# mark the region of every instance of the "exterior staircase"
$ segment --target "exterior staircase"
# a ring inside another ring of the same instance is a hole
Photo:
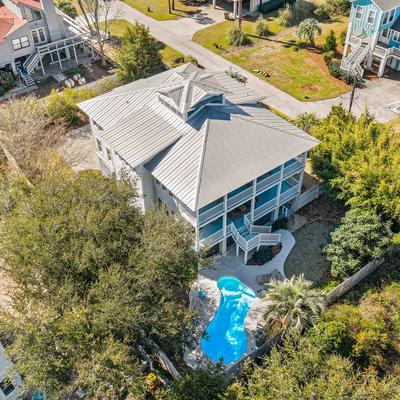
[[[237,229],[233,222],[230,226],[233,239],[240,248],[247,253],[251,250],[255,248],[259,249],[261,245],[270,246],[275,245],[281,242],[281,235],[277,234],[271,233],[271,226],[263,226],[253,225],[250,219],[250,215],[244,215],[244,226],[239,229]]]
[[[371,48],[369,44],[365,44],[361,39],[354,48],[349,56],[343,58],[341,62],[341,69],[347,72],[351,77],[357,77],[360,81],[362,78],[364,73],[364,69],[362,64],[368,59],[371,53]]]
[[[18,68],[18,71],[19,75],[26,86],[29,87],[35,86],[35,82],[31,75],[24,69],[22,68]]]

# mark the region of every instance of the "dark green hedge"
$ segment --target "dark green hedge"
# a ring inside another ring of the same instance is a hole
[[[296,0],[271,0],[269,1],[268,1],[259,6],[259,11],[265,14],[269,12],[282,7],[287,3],[291,4],[292,3]]]

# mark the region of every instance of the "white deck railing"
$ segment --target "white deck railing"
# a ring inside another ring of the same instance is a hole
[[[302,161],[297,161],[284,168],[283,175],[284,179],[285,178],[293,173],[299,169],[303,167],[303,165]]]
[[[297,195],[299,190],[299,183],[288,190],[284,192],[280,195],[279,204],[280,205],[281,205]]]
[[[213,245],[222,239],[223,239],[224,235],[224,230],[222,229],[217,231],[211,235],[205,238],[200,240],[200,245],[205,246],[211,246]]]
[[[271,211],[272,210],[276,207],[277,198],[275,196],[275,198],[271,200],[256,208],[255,207],[254,214],[254,219],[258,219],[260,217],[264,214]]]
[[[199,214],[199,224],[201,225],[215,218],[224,212],[224,203],[221,203]]]
[[[279,182],[280,176],[280,170],[272,175],[269,176],[263,179],[256,183],[256,192],[257,194],[271,186],[275,183]]]
[[[227,208],[229,209],[244,202],[246,200],[252,197],[253,193],[253,187],[250,187],[233,196],[227,199]]]

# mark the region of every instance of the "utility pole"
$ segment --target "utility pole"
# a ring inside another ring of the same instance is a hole
[[[356,74],[354,75],[352,91],[350,101],[348,113],[350,113],[352,108],[355,94],[357,82],[357,76]]]
[[[241,30],[242,16],[242,1],[244,0],[237,0],[238,2],[238,26]]]
[[[173,13],[171,11],[171,0],[168,0],[168,10],[169,14]]]

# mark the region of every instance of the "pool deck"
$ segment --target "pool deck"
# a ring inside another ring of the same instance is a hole
[[[237,278],[246,285],[253,289],[257,297],[250,310],[245,321],[247,340],[247,349],[243,357],[250,354],[256,349],[254,332],[263,325],[263,315],[267,304],[263,297],[265,287],[256,283],[256,276],[269,273],[276,269],[284,276],[284,264],[287,257],[294,246],[295,240],[293,236],[289,231],[284,230],[280,230],[275,233],[281,233],[282,247],[281,251],[272,260],[261,266],[251,266],[243,264],[243,256],[241,252],[237,258],[235,251],[235,246],[232,246],[225,255],[215,255],[212,265],[200,268],[196,280],[192,286],[190,293],[190,307],[196,312],[198,316],[196,328],[197,334],[197,339],[194,347],[186,351],[184,358],[187,364],[192,367],[200,366],[204,364],[205,358],[200,346],[202,335],[205,329],[214,316],[218,308],[221,296],[217,284],[218,279],[224,276],[233,276]],[[200,299],[198,295],[200,290],[204,291],[205,297]],[[228,368],[235,363],[225,365]]]

